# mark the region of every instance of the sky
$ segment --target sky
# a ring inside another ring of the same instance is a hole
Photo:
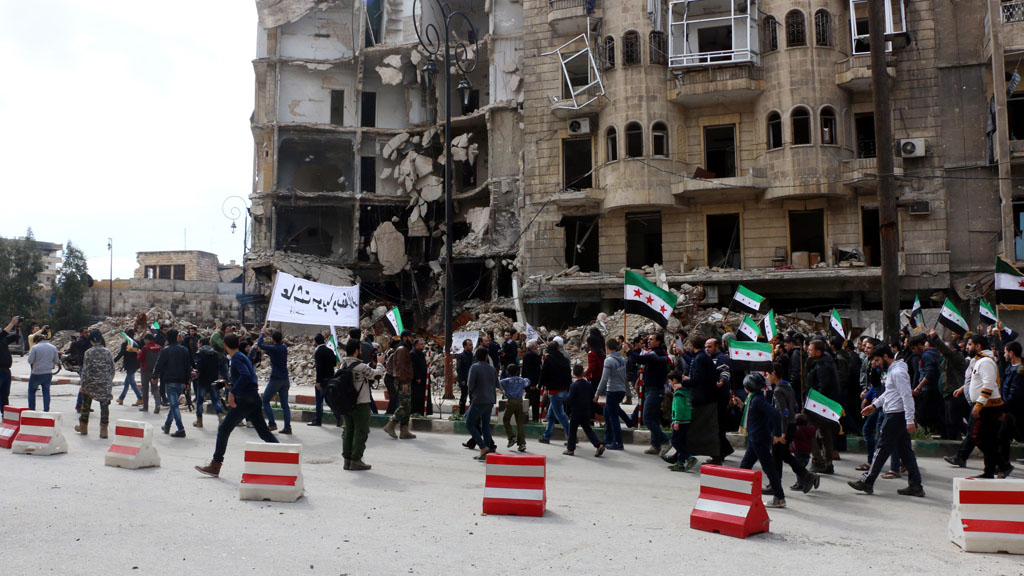
[[[224,262],[242,259],[244,222],[238,218],[235,234],[221,207],[240,206],[252,190],[253,142],[248,122],[254,106],[254,75],[252,63],[256,50],[257,14],[253,0],[177,0],[171,3],[112,0],[0,0],[0,66],[4,77],[0,97],[0,131],[0,237],[23,236],[30,226],[38,240],[75,245],[84,251],[93,278],[108,279],[111,255],[106,246],[112,238],[114,278],[131,278],[137,265],[135,252],[186,249],[213,252]]]

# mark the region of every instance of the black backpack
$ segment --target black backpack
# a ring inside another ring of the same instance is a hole
[[[351,412],[357,405],[359,391],[355,388],[352,370],[362,362],[356,361],[338,370],[332,378],[328,379],[323,389],[324,399],[333,412],[338,415],[345,415]]]

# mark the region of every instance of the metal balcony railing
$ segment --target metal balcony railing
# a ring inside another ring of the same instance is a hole
[[[596,9],[599,0],[548,0],[549,6],[549,10],[557,10],[569,8],[586,8],[589,3],[591,8]]]
[[[1019,0],[1011,2],[1004,2],[1001,4],[1002,18],[1002,23],[1020,22],[1024,22],[1024,0]]]

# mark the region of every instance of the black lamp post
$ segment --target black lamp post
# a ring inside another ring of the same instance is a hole
[[[248,220],[251,215],[249,202],[244,198],[237,195],[233,195],[226,198],[222,205],[222,212],[226,218],[233,220],[230,227],[233,235],[237,229],[236,220],[243,216],[243,210],[244,208],[243,229],[242,277],[242,298],[240,303],[241,319],[241,324],[245,326],[246,288],[246,269],[244,260],[248,247],[248,237],[249,233]],[[227,206],[232,200],[236,201],[231,206]]]
[[[433,77],[437,72],[436,58],[443,48],[443,65],[445,116],[444,138],[445,156],[444,176],[445,214],[445,277],[444,300],[445,332],[445,377],[444,398],[453,399],[453,376],[451,355],[453,332],[453,219],[454,215],[452,195],[451,112],[451,74],[453,63],[462,75],[458,88],[463,97],[463,105],[467,106],[471,87],[466,75],[474,71],[478,58],[476,30],[469,18],[464,12],[452,9],[445,0],[424,0],[431,8],[437,23],[426,23],[421,30],[422,6],[417,17],[417,6],[420,0],[414,0],[413,5],[414,26],[418,39],[428,58],[423,68],[425,88],[430,91],[433,86]],[[451,34],[459,19],[465,24],[466,38],[472,39],[472,59],[466,42],[458,41],[452,51]],[[443,26],[443,33],[438,26]]]

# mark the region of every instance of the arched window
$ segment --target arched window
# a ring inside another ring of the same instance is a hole
[[[828,47],[833,45],[831,22],[831,15],[826,9],[821,9],[816,12],[814,17],[815,21],[815,45],[822,46]]]
[[[652,156],[661,157],[667,157],[669,154],[669,133],[667,125],[663,122],[654,122],[652,129]]]
[[[798,10],[792,10],[785,16],[787,48],[791,47],[806,46],[807,44],[806,38],[805,21],[803,13]]]
[[[835,111],[830,107],[823,107],[820,113],[821,145],[834,145],[838,144],[837,129],[837,121]]]
[[[760,35],[762,47],[762,53],[766,53],[773,52],[778,50],[778,37],[777,32],[778,24],[776,19],[772,16],[767,16],[762,20],[761,27],[761,31]]]
[[[617,135],[616,129],[612,126],[607,129],[606,134],[606,141],[607,149],[606,153],[608,162],[616,161],[618,158]]]
[[[609,35],[604,40],[603,50],[604,62],[604,69],[609,70],[614,69],[616,65],[615,54],[615,41],[614,37]]]
[[[804,107],[795,107],[791,113],[792,129],[792,143],[796,145],[811,144],[811,119],[809,110]]]
[[[626,125],[625,131],[626,141],[626,158],[643,157],[643,129],[641,124],[637,122],[631,122]]]
[[[649,36],[649,62],[653,65],[667,65],[667,37],[664,32],[656,31],[652,31]]]
[[[769,150],[774,149],[781,148],[783,144],[782,133],[782,122],[781,115],[777,112],[771,112],[767,118],[767,147]]]
[[[635,31],[629,31],[624,34],[622,39],[623,45],[622,49],[623,55],[623,62],[625,66],[638,65],[642,64],[641,47],[639,34]]]

